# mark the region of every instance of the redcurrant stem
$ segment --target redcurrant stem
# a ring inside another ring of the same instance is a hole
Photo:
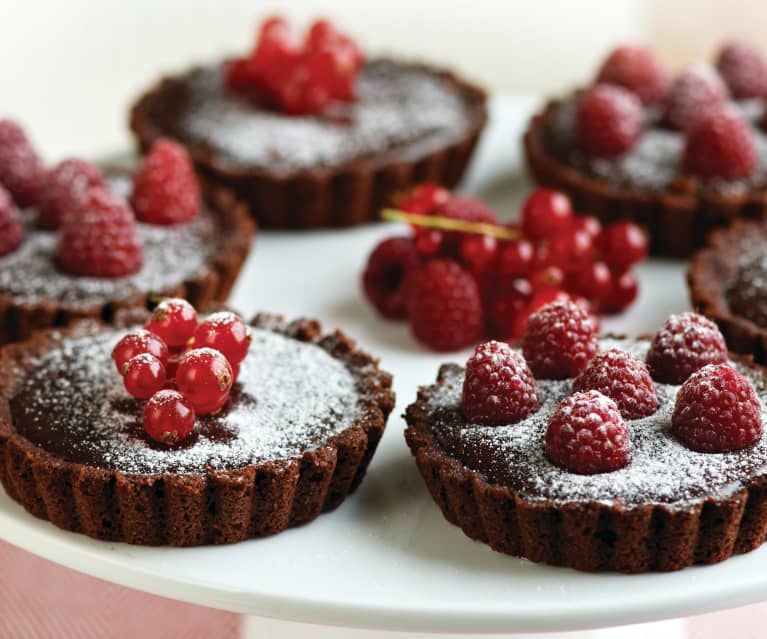
[[[417,226],[444,230],[486,235],[502,240],[517,240],[523,237],[519,230],[502,226],[486,223],[472,222],[444,217],[411,213],[391,208],[386,208],[381,211],[381,218],[385,220],[404,222]]]

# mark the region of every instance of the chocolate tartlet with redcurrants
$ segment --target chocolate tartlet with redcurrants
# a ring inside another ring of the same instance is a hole
[[[0,353],[0,481],[8,494],[32,514],[63,528],[99,539],[149,545],[190,546],[229,543],[272,534],[305,523],[338,506],[362,480],[394,403],[390,376],[378,368],[377,361],[339,331],[325,336],[317,322],[303,319],[288,323],[276,316],[258,315],[248,327],[233,313],[223,312],[200,318],[186,301],[170,299],[159,305],[145,325],[127,332],[86,320],[63,329],[38,332],[30,341],[5,346]]]
[[[131,112],[131,127],[142,150],[159,137],[171,137],[187,147],[199,171],[214,183],[228,186],[246,203],[262,226],[294,229],[347,226],[372,221],[394,193],[426,179],[453,186],[463,173],[486,121],[486,97],[483,91],[449,72],[417,64],[382,59],[366,60],[357,44],[326,21],[315,22],[301,43],[281,17],[264,21],[254,50],[246,57],[200,67],[178,76],[165,78],[138,100]]]
[[[480,200],[457,196],[436,185],[425,183],[400,197],[397,208],[383,211],[384,218],[410,223],[411,235],[390,237],[378,244],[369,256],[362,278],[363,292],[379,314],[388,319],[407,319],[415,339],[431,349],[441,351],[457,350],[488,338],[514,341],[522,337],[529,314],[555,299],[573,299],[594,313],[616,313],[629,307],[639,292],[633,269],[647,254],[647,237],[637,225],[622,220],[603,227],[595,217],[575,214],[568,196],[545,188],[533,191],[522,206],[520,223],[501,225],[497,215]]]
[[[706,246],[692,257],[687,275],[692,304],[701,313],[716,322],[725,337],[730,350],[749,356],[762,365],[767,364],[767,250],[767,224],[763,221],[738,221],[728,228],[715,231],[708,236]]]
[[[671,317],[651,339],[597,338],[595,323],[583,310],[571,302],[556,302],[531,315],[520,351],[498,341],[479,345],[465,367],[443,365],[435,384],[421,388],[416,402],[407,408],[405,437],[432,496],[448,521],[461,527],[468,537],[489,544],[494,550],[538,562],[590,571],[612,570],[630,573],[677,570],[695,564],[711,564],[761,546],[767,532],[767,439],[763,434],[767,380],[764,370],[747,360],[729,358],[723,337],[712,322],[691,312]]]
[[[47,170],[22,131],[13,121],[0,121],[0,344],[27,339],[35,330],[66,325],[75,319],[87,317],[109,322],[121,308],[146,308],[156,296],[184,295],[201,308],[226,300],[248,252],[255,227],[245,208],[224,188],[205,188],[206,198],[201,198],[198,180],[185,150],[170,140],[158,140],[135,173],[98,167],[81,159],[68,159]]]
[[[767,212],[767,140],[764,101],[767,96],[767,64],[756,49],[735,41],[721,48],[715,68],[701,63],[688,66],[673,81],[648,49],[625,45],[614,50],[601,66],[593,85],[564,98],[550,102],[531,122],[523,140],[529,169],[539,183],[568,192],[578,209],[587,210],[604,221],[627,217],[649,229],[653,254],[684,257],[702,245],[707,232],[736,218],[760,216]]]

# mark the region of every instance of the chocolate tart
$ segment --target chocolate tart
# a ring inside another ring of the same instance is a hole
[[[208,187],[201,212],[193,221],[181,225],[161,226],[137,223],[137,230],[143,246],[144,264],[136,274],[120,278],[94,278],[73,276],[58,270],[55,264],[56,232],[39,230],[34,227],[36,210],[23,211],[26,227],[26,238],[17,250],[0,258],[0,344],[27,339],[35,330],[64,326],[79,318],[93,318],[111,322],[118,310],[137,307],[146,308],[158,297],[184,297],[200,310],[226,300],[248,254],[255,229],[246,209],[231,192],[221,187]],[[127,171],[108,171],[109,186],[126,198],[130,190],[130,179]]]
[[[65,329],[41,332],[25,343],[6,346],[0,353],[0,480],[8,495],[34,515],[63,528],[99,539],[137,544],[184,546],[231,543],[275,533],[311,521],[323,512],[336,508],[360,483],[380,439],[394,402],[390,375],[380,370],[375,360],[341,332],[323,336],[319,323],[305,319],[289,323],[276,316],[260,315],[253,320],[253,341],[228,404],[216,415],[199,418],[194,434],[172,449],[148,441],[141,426],[143,403],[125,394],[110,357],[111,346],[124,332],[87,320]]]
[[[700,312],[716,322],[725,338],[730,350],[750,356],[757,362],[763,365],[767,364],[767,221],[737,221],[730,228],[718,230],[709,235],[706,246],[692,257],[687,274],[688,285],[693,306]]]
[[[215,184],[224,184],[244,200],[262,227],[296,229],[349,226],[374,220],[395,193],[427,179],[453,187],[464,172],[487,118],[485,92],[449,72],[421,65],[380,59],[367,62],[358,75],[356,102],[333,105],[318,116],[290,116],[258,106],[228,90],[223,81],[222,64],[199,67],[181,75],[165,78],[140,98],[131,110],[130,125],[142,150],[147,150],[157,137],[172,137],[187,147],[199,171]]]
[[[430,492],[448,521],[462,528],[467,537],[489,544],[494,550],[538,562],[588,571],[614,570],[629,573],[676,570],[695,564],[711,564],[758,547],[767,535],[767,433],[750,449],[726,454],[700,454],[683,447],[669,432],[677,386],[655,384],[661,406],[653,416],[627,422],[633,446],[632,462],[618,471],[589,476],[572,474],[552,464],[545,455],[544,436],[550,414],[563,397],[570,394],[572,381],[538,380],[542,407],[532,416],[515,425],[492,427],[468,424],[460,409],[464,369],[455,365],[442,366],[436,384],[421,388],[416,402],[407,408],[405,437]],[[744,360],[733,363],[751,380],[763,405],[767,398],[767,372]],[[605,338],[600,347],[621,347],[643,358],[650,341]]]
[[[678,167],[683,141],[682,134],[661,127],[658,123],[659,112],[647,109],[647,129],[635,148],[616,160],[589,159],[575,145],[574,126],[576,93],[568,98],[551,101],[532,119],[524,136],[524,146],[528,169],[538,184],[565,191],[572,199],[576,209],[594,216],[607,223],[620,219],[631,219],[649,230],[652,254],[673,257],[686,257],[702,246],[708,232],[741,217],[758,217],[767,213],[767,135],[754,125],[760,157],[759,169],[753,178],[736,182],[704,181],[679,173]],[[763,107],[751,101],[735,103],[752,123],[759,122]]]

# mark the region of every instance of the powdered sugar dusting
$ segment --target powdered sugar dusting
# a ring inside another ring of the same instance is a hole
[[[549,418],[560,401],[571,392],[571,380],[556,381],[538,380],[541,406],[536,414],[518,424],[494,427],[467,424],[461,412],[462,369],[456,368],[449,372],[443,384],[434,387],[428,404],[434,431],[443,446],[462,460],[467,466],[481,471],[492,481],[512,486],[528,499],[561,502],[591,500],[609,503],[620,501],[629,504],[662,503],[681,508],[707,495],[725,496],[740,489],[747,479],[767,471],[767,434],[763,434],[756,446],[742,451],[720,454],[697,453],[686,448],[670,434],[670,423],[678,386],[655,384],[660,406],[656,413],[646,418],[627,421],[633,449],[632,460],[627,467],[613,472],[587,476],[570,473],[552,464],[545,454],[544,437]],[[650,343],[643,341],[601,340],[601,349],[621,347],[642,359]],[[733,364],[753,382],[761,403],[763,424],[767,418],[764,406],[767,399],[765,380],[740,365]]]
[[[60,347],[43,356],[12,401],[16,427],[23,435],[43,448],[67,460],[135,473],[203,472],[207,469],[236,469],[253,463],[289,458],[320,445],[331,435],[352,425],[358,406],[359,397],[354,377],[344,365],[319,347],[261,329],[254,329],[249,355],[242,364],[239,381],[233,388],[230,402],[219,415],[198,418],[195,434],[176,448],[168,449],[153,443],[144,436],[140,418],[144,403],[128,396],[110,358],[111,350],[122,334],[111,332],[94,337],[63,341]]]
[[[219,67],[207,68],[190,75],[187,107],[179,116],[178,133],[185,142],[212,148],[222,160],[237,166],[261,167],[273,170],[291,170],[343,165],[349,161],[416,143],[426,149],[437,144],[444,145],[462,137],[468,124],[467,107],[463,98],[452,86],[435,75],[414,67],[405,67],[385,61],[372,61],[362,68],[357,81],[357,100],[349,105],[336,105],[323,116],[296,117],[254,108],[250,102],[231,93],[223,84]]]

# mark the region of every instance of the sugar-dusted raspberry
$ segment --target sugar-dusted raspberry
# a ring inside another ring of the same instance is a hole
[[[104,187],[97,187],[89,190],[80,203],[78,210],[69,212],[61,220],[56,260],[61,269],[73,275],[108,278],[121,277],[137,272],[142,265],[143,253],[137,233],[133,214],[123,200]]]
[[[24,231],[22,221],[19,213],[8,191],[0,185],[0,257],[16,250],[20,245],[24,237]]]
[[[416,338],[434,350],[443,351],[456,350],[479,341],[483,332],[483,307],[478,286],[475,278],[455,261],[447,259],[436,259],[427,263],[415,272],[413,276],[408,312],[411,329]]]
[[[709,110],[704,114],[687,130],[682,157],[682,167],[687,172],[704,179],[718,178],[733,180],[750,176],[758,166],[758,153],[754,134],[749,125],[735,108],[728,105]]]
[[[654,380],[668,384],[681,384],[694,372],[709,364],[719,364],[728,362],[728,352],[724,338],[715,324],[707,318],[692,312],[688,312],[670,316],[655,336],[646,357],[647,364]]]
[[[595,356],[586,368],[573,382],[573,391],[596,390],[615,401],[624,419],[639,419],[653,414],[658,409],[658,399],[652,379],[645,363],[637,357],[621,349],[612,348]]]
[[[551,416],[545,436],[546,453],[553,463],[571,472],[586,475],[615,471],[628,465],[631,458],[632,449],[628,430],[615,402],[598,391],[591,390],[584,392],[578,392],[564,399]]]
[[[174,390],[161,390],[153,395],[146,403],[143,413],[143,425],[148,436],[156,442],[171,446],[176,444],[186,438],[192,432],[196,418],[194,409],[188,401],[178,392]]]
[[[540,379],[563,379],[573,377],[582,371],[597,352],[598,347],[596,323],[588,311],[572,301],[559,300],[545,306],[529,316],[522,344],[524,355],[536,377]]]
[[[46,170],[42,161],[21,127],[12,120],[5,119],[0,121],[0,185],[4,186],[11,194],[15,202],[22,208],[37,203],[43,189],[46,177]]]
[[[197,215],[200,208],[200,187],[189,154],[184,147],[169,139],[157,139],[135,175],[131,202],[139,220],[147,223],[159,225],[172,225],[189,221]]]
[[[716,64],[733,97],[737,99],[756,98],[764,97],[767,93],[767,65],[760,51],[747,43],[734,41],[726,44],[719,52]]]
[[[93,187],[106,187],[106,182],[104,176],[100,169],[88,161],[77,158],[70,158],[61,162],[50,170],[47,176],[38,207],[39,211],[37,222],[38,228],[49,230],[57,229],[64,214],[79,207],[86,192]]]
[[[646,104],[653,104],[661,101],[668,91],[669,79],[667,74],[651,51],[647,47],[623,45],[615,48],[604,62],[597,75],[597,82],[619,85],[633,92]]]
[[[462,407],[465,417],[474,423],[489,425],[494,424],[510,424],[518,422],[537,410],[539,403],[539,394],[533,375],[523,357],[503,342],[491,341],[478,345],[467,363],[462,398]]]
[[[393,237],[380,242],[369,256],[362,278],[363,289],[368,299],[384,317],[395,319],[407,317],[408,296],[410,277],[419,265],[419,257],[412,239],[405,237]]]
[[[578,99],[576,118],[576,135],[579,144],[587,154],[599,157],[612,157],[621,155],[635,146],[644,128],[644,116],[641,104],[636,96],[629,91],[618,86],[603,84],[599,84],[586,91]]]
[[[760,438],[762,430],[761,408],[753,386],[741,373],[724,364],[705,366],[690,376],[679,389],[672,418],[672,432],[687,447],[693,450],[706,453],[719,453],[742,449],[754,443]]]
[[[662,119],[664,125],[679,131],[684,131],[700,117],[713,107],[719,106],[727,100],[729,93],[725,84],[715,69],[705,63],[700,63],[691,66],[684,70],[674,81],[665,102]]]

